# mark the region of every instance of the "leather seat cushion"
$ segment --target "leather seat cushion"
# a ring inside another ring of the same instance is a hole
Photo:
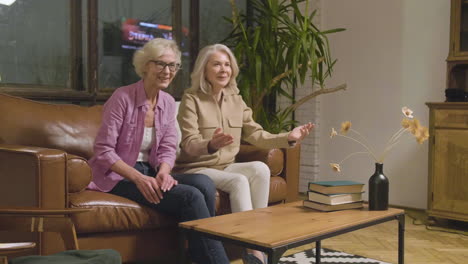
[[[177,222],[174,218],[156,211],[148,207],[142,206],[137,203],[122,197],[106,193],[88,190],[77,193],[69,194],[69,199],[70,207],[74,208],[91,207],[92,211],[72,215],[72,219],[77,233],[91,233],[138,230],[164,228],[177,226]]]
[[[111,194],[89,190],[85,190],[78,193],[71,193],[69,196],[70,207],[75,208],[91,207],[92,211],[72,215],[72,219],[75,225],[76,232],[80,234],[87,233],[92,233],[154,229],[170,227],[177,227],[177,221],[172,217],[154,210],[146,206],[142,206],[137,203],[125,198]],[[271,178],[269,203],[276,203],[286,199],[286,181],[281,177],[275,176]],[[216,215],[231,213],[229,199],[229,194],[218,190],[216,202]]]

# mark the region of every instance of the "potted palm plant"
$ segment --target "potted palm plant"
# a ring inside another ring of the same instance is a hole
[[[346,84],[331,88],[325,87],[325,80],[331,75],[333,67],[336,61],[331,58],[327,34],[343,31],[343,27],[322,31],[313,23],[313,19],[316,14],[316,10],[309,14],[309,0],[250,0],[252,13],[248,15],[239,12],[234,0],[230,0],[233,15],[228,21],[233,25],[233,31],[223,42],[232,47],[234,53],[240,65],[240,71],[238,81],[238,86],[245,101],[253,110],[254,119],[270,132],[277,133],[288,129],[296,122],[287,117],[297,108],[309,100],[319,95],[346,89]],[[292,95],[292,91],[305,82],[306,76],[310,75],[312,82],[311,93],[295,101]],[[270,100],[274,100],[279,95],[292,99],[293,103],[284,109],[277,110],[268,106]],[[305,4],[305,15],[300,9],[300,4]]]

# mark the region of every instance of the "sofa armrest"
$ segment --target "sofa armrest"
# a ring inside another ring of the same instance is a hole
[[[264,149],[251,145],[241,145],[239,152],[236,156],[236,161],[238,162],[261,161],[265,163],[270,169],[272,176],[276,176],[280,175],[283,171],[284,167],[284,154],[283,150],[279,149]]]
[[[290,202],[299,200],[299,183],[300,161],[300,152],[301,148],[300,144],[296,144],[293,148],[281,149],[263,149],[250,145],[246,145],[242,144],[240,147],[240,151],[236,157],[236,161],[240,162],[257,161],[261,161],[267,164],[271,171],[272,176],[280,176],[284,178],[287,184],[286,202]]]
[[[66,208],[68,203],[67,195],[68,191],[66,172],[66,163],[67,159],[65,151],[37,147],[14,145],[0,144],[0,205],[5,207],[18,206],[30,206],[44,208]]]
[[[292,148],[284,149],[285,153],[285,162],[284,177],[286,178],[287,186],[287,193],[286,202],[290,202],[300,200],[299,195],[299,186],[300,164],[300,159],[301,145],[297,144]]]
[[[75,193],[83,191],[88,186],[92,179],[92,172],[91,168],[88,164],[86,159],[82,157],[70,154],[67,154],[67,165],[66,165],[68,185],[68,193]]]

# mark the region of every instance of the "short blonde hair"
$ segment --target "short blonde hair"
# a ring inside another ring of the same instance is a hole
[[[133,63],[136,73],[143,79],[146,73],[145,68],[146,64],[151,60],[153,60],[161,56],[167,49],[171,49],[175,53],[176,57],[176,63],[181,63],[181,53],[178,46],[174,40],[169,40],[162,38],[155,38],[146,43],[142,48],[136,51],[133,56]]]
[[[199,89],[206,94],[211,94],[211,86],[205,77],[205,68],[211,55],[216,52],[223,52],[229,55],[232,72],[230,80],[227,86],[228,88],[233,90],[235,94],[239,94],[239,89],[237,88],[237,84],[236,79],[239,73],[239,68],[235,57],[230,49],[226,46],[222,44],[214,44],[205,47],[200,51],[195,63],[194,68],[191,75],[191,87],[186,91],[194,93]]]

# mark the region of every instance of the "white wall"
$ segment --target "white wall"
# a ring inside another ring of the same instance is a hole
[[[301,145],[299,181],[299,191],[304,192],[307,190],[308,182],[317,180],[320,171],[318,147],[319,130],[313,130],[311,134],[302,141]],[[319,122],[319,102],[317,98],[308,101],[308,103],[304,104],[295,111],[295,118],[300,124],[304,124],[310,122],[314,123],[318,126]],[[295,92],[295,98],[298,100],[312,93],[313,90],[311,78],[307,77],[303,86],[298,86]],[[314,24],[320,27],[321,19],[320,0],[309,0],[309,13],[317,9],[317,12],[313,19]],[[304,2],[300,4],[301,11],[306,15],[306,3]]]
[[[362,150],[357,146],[341,139],[330,140],[329,135],[331,127],[339,128],[341,122],[348,120],[353,123],[353,128],[361,132],[377,150],[381,150],[387,139],[400,128],[400,122],[403,116],[400,110],[402,106],[409,106],[423,125],[428,125],[428,109],[424,102],[433,101],[444,101],[446,59],[448,52],[449,34],[450,0],[323,0],[321,8],[322,28],[346,27],[346,31],[330,36],[332,56],[338,59],[333,77],[327,85],[331,87],[345,82],[348,86],[347,91],[320,97],[319,140],[320,180],[347,179],[366,182],[374,171],[374,162],[369,156],[357,156],[342,163],[342,174],[332,173],[327,164],[343,159],[347,154]],[[419,146],[412,137],[406,136],[393,150],[384,162],[384,171],[390,182],[390,204],[426,209],[428,168],[428,141]]]

